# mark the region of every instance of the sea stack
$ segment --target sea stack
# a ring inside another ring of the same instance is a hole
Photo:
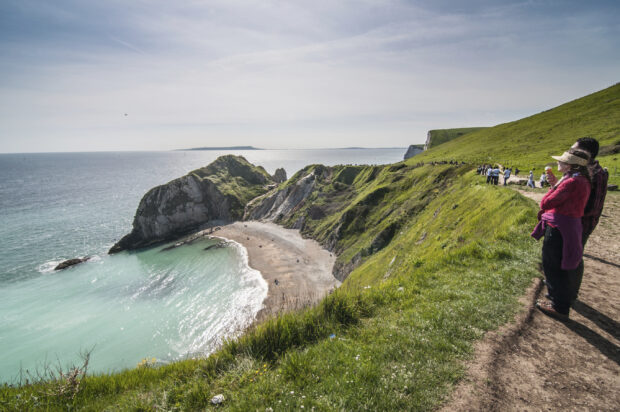
[[[287,180],[287,175],[285,169],[281,168],[278,168],[275,172],[273,176],[273,180],[277,183],[281,183]]]

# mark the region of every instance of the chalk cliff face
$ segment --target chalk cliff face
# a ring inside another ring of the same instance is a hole
[[[265,169],[251,165],[241,156],[222,156],[206,167],[191,172],[187,175],[152,189],[145,194],[138,207],[133,223],[133,230],[110,249],[109,254],[128,249],[134,249],[173,239],[212,221],[218,220],[229,221],[241,219],[246,202],[266,192],[268,184],[273,183]]]
[[[244,220],[250,220],[273,221],[280,220],[291,215],[293,211],[301,205],[312,192],[316,184],[316,177],[313,171],[293,184],[279,190],[275,190],[261,197],[255,199],[247,205],[244,215]]]
[[[313,165],[302,170],[283,185],[249,202],[245,209],[244,220],[254,220],[274,222],[293,229],[299,229],[303,235],[314,238],[330,251],[339,254],[344,249],[340,241],[346,237],[357,236],[356,227],[363,231],[362,224],[358,219],[361,209],[355,207],[342,213],[356,196],[356,191],[352,184],[359,173],[365,170],[367,179],[373,179],[380,168],[352,166],[344,166],[328,167],[320,165]],[[351,260],[335,263],[333,275],[341,281],[356,267],[362,262],[362,256],[358,254]],[[325,233],[317,233],[315,229],[318,222],[325,220],[330,221],[329,228]]]
[[[406,160],[424,151],[424,148],[419,145],[410,145],[407,151],[404,156],[404,160]]]

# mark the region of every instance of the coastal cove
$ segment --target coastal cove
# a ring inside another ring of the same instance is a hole
[[[90,368],[91,373],[110,372],[133,367],[144,358],[155,358],[159,364],[211,352],[224,337],[231,336],[248,325],[262,306],[268,288],[260,275],[243,263],[245,249],[238,245],[204,250],[217,241],[208,239],[165,251],[172,243],[109,257],[106,252],[131,226],[131,220],[142,195],[152,187],[178,177],[229,152],[205,151],[177,152],[158,152],[25,154],[0,155],[0,204],[0,233],[4,241],[0,253],[0,326],[3,332],[0,338],[0,382],[17,382],[50,366],[79,364],[81,352],[92,350]],[[404,149],[344,150],[269,150],[238,152],[271,173],[284,166],[289,176],[309,163],[339,164],[391,163],[402,159]],[[52,270],[58,263],[66,259],[89,256],[89,261],[63,271]]]

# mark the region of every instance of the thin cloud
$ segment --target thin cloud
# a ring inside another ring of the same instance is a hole
[[[127,42],[121,40],[117,38],[110,36],[108,36],[110,40],[119,44],[123,46],[140,54],[146,54],[144,51],[138,48]]]

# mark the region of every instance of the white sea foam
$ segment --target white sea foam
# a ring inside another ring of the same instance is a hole
[[[236,271],[239,276],[240,287],[231,294],[226,310],[219,313],[210,312],[205,308],[196,307],[192,304],[192,314],[179,324],[179,334],[183,339],[179,342],[170,343],[182,357],[204,356],[214,351],[226,340],[237,336],[250,326],[263,306],[268,290],[268,285],[259,271],[250,267],[247,249],[239,243],[225,238],[227,243],[235,248],[239,257]],[[203,321],[196,322],[196,318]]]
[[[53,272],[55,267],[63,261],[64,260],[52,260],[41,264],[37,267],[37,271],[42,274],[45,274]]]

